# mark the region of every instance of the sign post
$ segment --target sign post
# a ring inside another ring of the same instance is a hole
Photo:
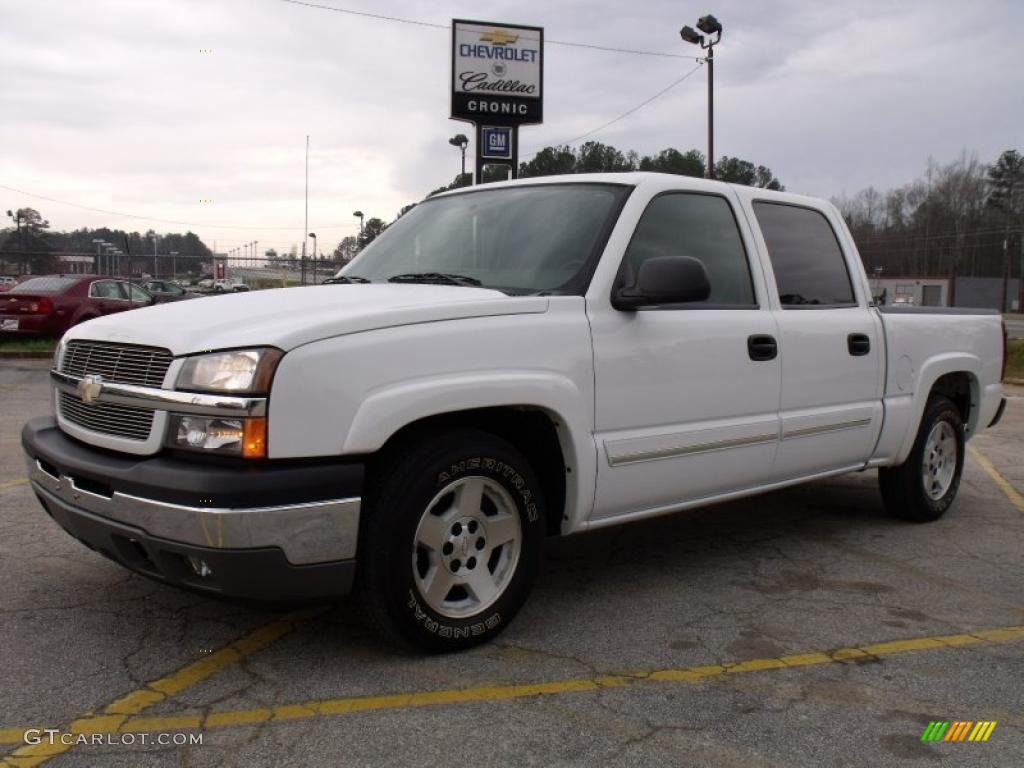
[[[510,166],[512,178],[518,177],[518,129],[520,125],[541,123],[543,119],[543,28],[518,26],[499,23],[453,19],[452,26],[451,118],[473,123],[475,127],[475,183],[481,183],[484,165],[495,164]]]

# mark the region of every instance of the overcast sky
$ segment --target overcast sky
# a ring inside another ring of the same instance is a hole
[[[0,189],[0,209],[34,206],[58,229],[107,226],[143,231],[195,231],[219,251],[251,241],[281,249],[300,242],[303,234],[303,165],[305,134],[311,135],[309,225],[325,251],[358,227],[353,210],[390,220],[404,206],[457,175],[459,155],[445,140],[470,126],[448,120],[450,33],[442,29],[377,20],[271,0],[0,0],[0,185],[71,203],[184,224],[92,212]],[[1024,1],[849,2],[720,0],[699,4],[684,1],[524,0],[491,3],[406,0],[310,0],[315,3],[442,24],[455,17],[545,26],[547,38],[695,56],[697,49],[680,42],[678,28],[711,11],[723,22],[726,35],[716,51],[716,155],[729,154],[770,166],[791,191],[823,196],[906,183],[921,172],[929,156],[948,162],[966,148],[988,162],[1006,148],[1024,149]],[[545,124],[521,129],[523,151],[571,139],[612,119],[653,95],[694,66],[693,60],[621,54],[548,44],[545,54]],[[706,72],[702,69],[665,96],[590,138],[648,154],[670,146],[706,148]]]

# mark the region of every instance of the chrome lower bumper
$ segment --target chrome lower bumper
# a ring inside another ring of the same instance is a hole
[[[133,496],[114,491],[110,497],[79,488],[70,477],[53,475],[45,470],[36,459],[28,459],[28,472],[33,488],[42,496],[108,519],[141,529],[152,536],[186,544],[225,549],[280,547],[290,564],[303,565],[353,559],[356,555],[361,504],[361,498],[337,499],[282,506],[228,509],[185,506]]]

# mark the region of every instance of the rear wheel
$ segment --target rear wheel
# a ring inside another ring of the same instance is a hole
[[[436,652],[462,650],[494,637],[512,620],[526,599],[537,573],[544,532],[544,505],[539,482],[525,458],[506,441],[481,431],[462,428],[391,451],[392,462],[372,483],[362,527],[356,593],[370,624],[388,640]]]
[[[891,515],[917,522],[927,522],[939,519],[953,503],[959,487],[964,461],[964,431],[961,416],[955,404],[946,397],[936,395],[929,398],[912,451],[906,461],[899,466],[879,469],[879,482],[885,508]]]

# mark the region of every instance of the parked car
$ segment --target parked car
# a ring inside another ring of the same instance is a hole
[[[140,284],[146,291],[153,296],[155,303],[164,303],[189,299],[199,298],[199,294],[192,292],[186,290],[173,281],[155,280],[148,280]]]
[[[836,207],[809,197],[658,173],[552,177],[481,186],[431,197],[385,231],[340,273],[349,282],[158,307],[129,318],[104,318],[71,330],[60,345],[52,380],[59,393],[55,417],[31,420],[22,433],[33,489],[51,516],[73,535],[132,570],[212,593],[274,599],[321,597],[355,590],[364,612],[382,636],[436,651],[459,650],[493,637],[512,621],[537,577],[543,539],[641,519],[847,472],[878,468],[882,501],[890,514],[920,523],[941,518],[957,497],[966,441],[1000,419],[1005,336],[999,315],[981,310],[876,308],[854,243]],[[77,493],[79,480],[103,493]]]
[[[215,293],[238,292],[246,292],[250,290],[249,286],[245,284],[236,278],[229,278],[214,281],[212,288]]]
[[[22,336],[59,337],[72,326],[102,316],[153,304],[153,297],[141,288],[125,280],[91,275],[49,275],[30,278],[4,293],[0,300],[0,332]]]

